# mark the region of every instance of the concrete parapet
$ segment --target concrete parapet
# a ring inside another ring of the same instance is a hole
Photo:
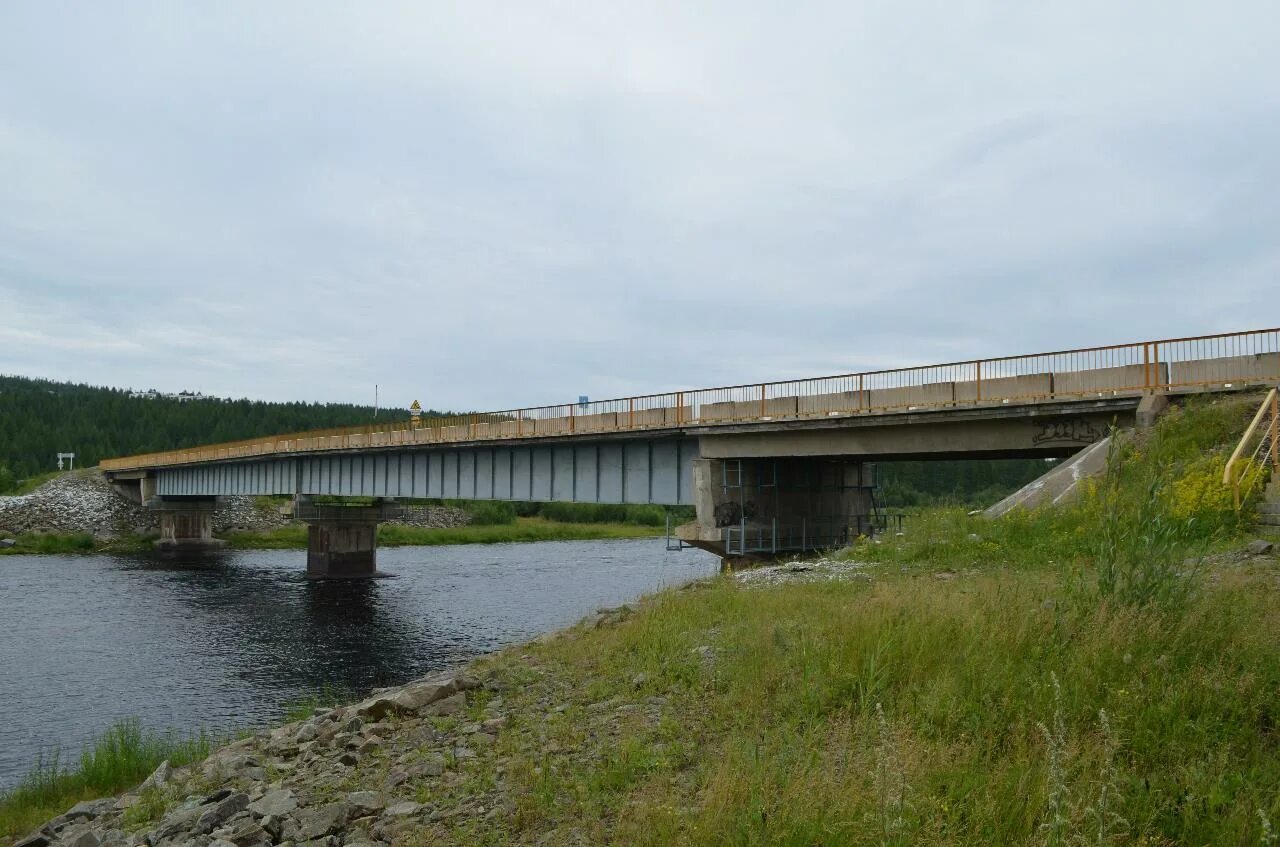
[[[572,430],[570,426],[570,417],[560,417],[536,419],[533,423],[533,432],[539,435],[552,434],[570,434]]]
[[[796,417],[798,405],[798,397],[787,397],[767,398],[762,400],[731,401],[701,404],[699,411],[699,420],[704,421],[729,420],[750,420],[762,418]]]
[[[1170,366],[1170,384],[1180,387],[1202,387],[1206,389],[1218,389],[1230,384],[1253,382],[1273,383],[1280,382],[1280,353],[1263,353],[1243,356],[1223,357],[1193,361],[1174,362]]]
[[[1057,372],[1053,373],[1053,391],[1056,396],[1074,396],[1135,394],[1167,383],[1169,372],[1167,362],[1148,365],[1137,364],[1077,371]]]
[[[800,416],[810,417],[844,413],[852,413],[866,410],[869,405],[867,391],[847,391],[843,392],[804,396],[798,397],[797,411]]]
[[[955,383],[955,400],[959,403],[994,402],[1051,398],[1053,391],[1053,376],[1047,373],[999,377],[982,380],[980,384],[976,381],[959,381]]]
[[[951,381],[887,389],[873,389],[868,392],[868,406],[875,410],[883,409],[908,408],[915,406],[935,406],[949,404],[955,401],[955,384]]]
[[[575,416],[572,421],[573,431],[578,432],[611,431],[617,429],[619,416],[615,413],[601,413],[597,414]]]

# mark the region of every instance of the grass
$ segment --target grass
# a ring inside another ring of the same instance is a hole
[[[535,518],[516,518],[512,524],[469,525],[451,528],[422,528],[391,524],[380,525],[378,532],[378,546],[427,546],[487,543],[585,540],[650,537],[657,534],[656,528],[626,524],[581,524],[561,523]],[[294,525],[282,527],[268,532],[228,532],[225,537],[232,549],[305,549],[307,545],[307,527]]]
[[[51,471],[49,472],[20,480],[9,490],[0,492],[6,496],[17,496],[31,493],[44,484],[66,473],[72,473],[72,471]]]
[[[654,844],[920,844],[1065,843],[1058,835],[1103,831],[1088,843],[1257,843],[1259,810],[1280,816],[1280,761],[1274,692],[1280,684],[1280,611],[1272,568],[1232,571],[1172,618],[1157,607],[1067,605],[1055,573],[993,568],[945,582],[927,572],[879,567],[869,582],[743,590],[726,578],[692,591],[665,593],[615,630],[596,630],[536,648],[538,670],[555,679],[571,708],[539,719],[562,753],[546,757],[541,739],[513,734],[519,828],[536,832],[569,825],[584,829],[589,843]],[[614,740],[601,745],[581,719],[588,704],[617,697],[632,701],[651,694],[668,698],[661,720],[619,720]],[[517,714],[546,692],[535,685],[506,694]],[[716,661],[708,667],[692,651],[704,643],[716,647]],[[518,675],[522,660],[510,655],[493,661]],[[638,697],[631,681],[641,672],[647,679]]]
[[[353,700],[353,692],[338,686],[325,685],[315,691],[284,704],[284,714],[280,722],[287,724],[309,719],[319,709],[330,709],[336,706]]]
[[[175,767],[206,758],[213,746],[213,740],[202,734],[185,738],[171,735],[158,735],[143,731],[136,719],[116,723],[106,732],[70,766],[64,764],[57,753],[42,758],[24,780],[12,791],[0,794],[0,837],[22,835],[82,800],[109,796],[138,784],[166,759]]]
[[[143,535],[126,535],[107,541],[99,541],[90,533],[33,532],[20,534],[14,537],[16,544],[11,547],[0,548],[0,555],[87,553],[122,553],[141,552],[151,549],[154,539]]]

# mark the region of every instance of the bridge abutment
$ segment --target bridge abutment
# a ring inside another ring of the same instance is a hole
[[[885,517],[879,512],[875,498],[875,464],[841,457],[781,457],[737,459],[696,459],[692,470],[697,521],[678,528],[677,535],[685,542],[720,555],[726,566],[845,546],[861,535],[870,535],[884,528]]]
[[[155,543],[157,550],[163,554],[203,553],[224,548],[227,543],[213,536],[213,519],[216,506],[216,497],[153,497],[148,501],[151,508],[159,513],[160,537]]]
[[[373,505],[316,504],[310,497],[299,497],[295,504],[295,517],[308,523],[307,576],[314,579],[346,579],[371,578],[377,576],[377,525],[392,516],[397,509],[393,503],[380,501]]]

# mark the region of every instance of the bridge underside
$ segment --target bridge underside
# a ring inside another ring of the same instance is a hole
[[[692,505],[692,460],[698,456],[698,439],[681,438],[520,446],[479,446],[454,449],[372,451],[221,463],[155,470],[155,494],[162,497],[188,495],[320,495],[327,496]]]
[[[1068,456],[1103,437],[1112,425],[1131,426],[1142,405],[1156,398],[1124,397],[1090,401],[912,412],[889,416],[692,427],[661,437],[610,434],[498,444],[487,442],[416,448],[383,448],[204,463],[111,474],[113,483],[128,496],[168,510],[176,534],[191,526],[196,537],[167,539],[175,549],[187,549],[206,536],[207,516],[180,514],[185,504],[227,495],[288,495],[305,505],[315,496],[375,498],[384,502],[416,498],[654,504],[695,507],[696,521],[678,528],[679,539],[733,560],[834,547],[886,528],[875,499],[875,461],[905,458]],[[373,576],[378,518],[359,519],[349,511],[344,518],[298,515],[311,524],[307,573],[313,576]]]

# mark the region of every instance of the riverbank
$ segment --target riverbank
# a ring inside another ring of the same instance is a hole
[[[1087,602],[1067,588],[1055,568],[902,566],[841,560],[789,565],[712,579],[650,597],[633,608],[605,610],[575,627],[480,659],[456,675],[334,710],[238,742],[159,785],[93,807],[62,839],[91,830],[110,844],[181,843],[203,826],[222,840],[245,844],[337,838],[343,843],[521,844],[1024,843],[1049,829],[1063,836],[1088,834],[1093,843],[1258,843],[1263,815],[1277,820],[1280,774],[1273,717],[1273,693],[1280,684],[1280,596],[1274,557],[1241,555],[1214,560],[1198,593],[1180,610]],[[13,822],[39,823],[0,803],[8,837],[17,834]]]
[[[1267,843],[1280,816],[1280,754],[1274,691],[1280,690],[1280,566],[1264,543],[1245,548],[1247,519],[1208,480],[1221,479],[1221,460],[1242,426],[1241,408],[1208,404],[1169,414],[1153,432],[1120,441],[1106,475],[1073,507],[987,521],[950,512],[931,512],[897,537],[859,544],[834,558],[725,575],[652,595],[631,608],[603,610],[572,628],[477,659],[461,673],[428,680],[240,741],[158,786],[88,807],[57,835],[102,847],[181,844],[201,832],[241,847],[265,844],[722,844]]]
[[[383,547],[428,546],[522,542],[595,540],[655,537],[663,534],[663,528],[615,523],[566,523],[537,518],[519,518],[510,524],[478,525],[432,528],[389,524],[379,527],[378,544]],[[154,535],[131,534],[101,540],[88,533],[22,533],[15,537],[13,546],[0,548],[0,555],[76,553],[143,553],[154,549]],[[263,531],[232,530],[223,534],[230,550],[307,549],[307,530],[305,525],[291,524],[273,530]]]
[[[510,524],[471,525],[445,528],[426,528],[389,524],[380,526],[378,532],[378,546],[425,546],[519,542],[591,540],[652,537],[663,534],[663,528],[615,523],[568,523],[536,518],[517,518]],[[305,525],[290,525],[267,533],[245,532],[228,532],[225,537],[232,549],[305,549],[307,545],[307,529]]]

